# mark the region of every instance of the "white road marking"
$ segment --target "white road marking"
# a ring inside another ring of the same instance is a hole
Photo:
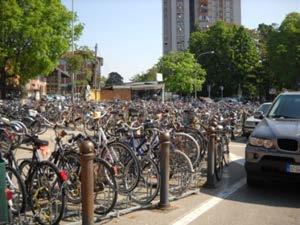
[[[242,157],[238,155],[231,153],[230,154],[230,161],[233,162],[237,163],[243,166],[244,166],[245,159]]]
[[[189,224],[206,212],[228,197],[239,189],[246,184],[246,178],[243,178],[230,187],[218,194],[216,196],[209,199],[201,204],[195,209],[191,212],[178,220],[171,225],[185,225]],[[230,156],[231,162],[239,163],[240,165],[244,165],[244,158],[237,155],[231,153]]]
[[[238,147],[242,147],[245,148],[246,146],[246,144],[238,143],[232,142],[231,141],[230,146]]]

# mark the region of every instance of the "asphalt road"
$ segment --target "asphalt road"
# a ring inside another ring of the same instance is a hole
[[[199,224],[204,225],[265,225],[300,225],[300,186],[296,185],[269,183],[260,187],[254,188],[247,187],[245,176],[245,172],[243,167],[244,149],[246,144],[234,142],[231,145],[232,159],[233,161],[225,172],[223,181],[214,189],[201,188],[200,193],[171,203],[170,209],[166,210],[159,210],[155,209],[149,210],[142,210],[135,212],[107,221],[101,222],[104,224],[123,224],[147,225],[157,224],[184,225],[188,224],[197,225]]]

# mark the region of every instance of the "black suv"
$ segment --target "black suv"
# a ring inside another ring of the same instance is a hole
[[[262,115],[255,115],[262,120],[254,130],[250,137],[246,147],[245,158],[246,159],[245,166],[247,174],[247,181],[248,185],[255,185],[267,178],[275,179],[283,179],[294,182],[295,181],[300,181],[300,92],[288,92],[278,95],[264,119]]]

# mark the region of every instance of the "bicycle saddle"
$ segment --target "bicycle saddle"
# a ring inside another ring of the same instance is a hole
[[[27,137],[23,139],[22,143],[24,144],[31,143],[31,142],[36,146],[48,146],[49,144],[49,142],[48,141],[39,139],[37,136],[31,136],[27,135]]]
[[[42,140],[37,138],[33,140],[34,144],[38,146],[48,146],[49,144],[49,142],[45,140]]]

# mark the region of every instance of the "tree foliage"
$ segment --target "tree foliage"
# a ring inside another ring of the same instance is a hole
[[[174,92],[187,94],[192,93],[195,89],[198,91],[202,90],[202,85],[205,80],[206,71],[196,61],[193,54],[186,51],[184,52],[173,52],[167,55],[163,56],[160,60],[158,64],[158,69],[163,75],[167,90]]]
[[[76,83],[82,85],[88,85],[86,84],[92,85],[93,81],[93,75],[95,74],[94,67],[90,64],[95,64],[97,59],[96,60],[95,52],[87,47],[86,46],[82,46],[77,49],[74,53],[70,52],[66,53],[62,58],[66,61],[67,69],[68,73],[70,74],[74,73],[76,75],[77,79],[76,78]]]
[[[256,82],[256,70],[259,65],[259,53],[255,42],[251,35],[250,31],[241,26],[227,24],[220,21],[205,31],[197,31],[192,34],[190,40],[190,50],[207,71],[206,83],[212,85],[215,94],[218,91],[220,86],[224,86],[224,93],[227,95],[236,95],[240,86],[246,94],[253,95],[256,90],[252,88],[252,84]],[[214,54],[206,55],[202,54],[214,50]]]
[[[278,82],[276,79],[274,73],[271,68],[270,64],[269,55],[268,43],[270,36],[270,34],[274,32],[276,29],[276,24],[269,25],[263,24],[259,24],[258,28],[257,29],[255,33],[254,31],[254,38],[259,41],[257,41],[258,51],[259,49],[260,60],[260,64],[258,68],[257,69],[257,87],[258,93],[260,97],[265,97],[268,99],[270,99],[269,89],[276,87]]]
[[[158,72],[158,69],[156,65],[155,65],[146,72],[144,73],[138,74],[132,77],[131,81],[135,82],[139,82],[154,81],[156,80],[156,76]]]
[[[109,87],[110,86],[117,85],[121,85],[125,82],[123,82],[123,78],[119,73],[115,72],[111,72],[111,74],[110,72],[106,81],[105,86]]]
[[[0,34],[0,71],[1,97],[5,97],[6,81],[9,76],[19,75],[22,83],[26,82],[27,80],[39,75],[48,75],[55,67],[59,59],[69,48],[71,42],[72,32],[71,25],[73,14],[64,7],[60,0],[0,0],[0,25],[1,29]],[[83,28],[82,24],[75,23],[75,39],[78,38]]]
[[[272,71],[274,72],[275,76],[278,81],[278,88],[284,88],[293,89],[297,88],[297,84],[300,80],[300,13],[290,13],[285,19],[277,30],[273,30],[269,35],[268,40],[268,58],[270,62],[270,66]]]

